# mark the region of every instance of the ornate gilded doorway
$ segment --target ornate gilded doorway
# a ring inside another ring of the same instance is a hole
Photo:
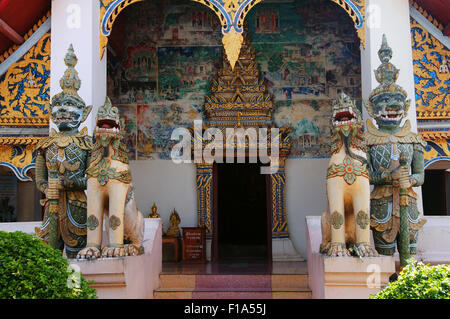
[[[211,96],[206,98],[205,109],[205,115],[207,122],[205,129],[218,128],[224,138],[223,148],[244,151],[247,164],[251,152],[256,146],[259,156],[264,151],[272,164],[276,159],[277,169],[269,174],[261,174],[259,165],[252,168],[247,165],[248,171],[237,176],[234,188],[246,185],[247,181],[241,178],[245,175],[250,179],[253,169],[257,169],[258,179],[263,181],[263,186],[266,190],[264,200],[266,206],[255,209],[255,214],[267,216],[265,223],[267,229],[267,236],[259,239],[262,244],[261,255],[269,258],[273,257],[272,250],[276,241],[282,247],[284,240],[289,240],[285,203],[285,160],[290,151],[291,145],[290,128],[277,128],[273,122],[273,104],[272,97],[268,92],[264,81],[261,77],[255,59],[255,53],[250,44],[248,37],[244,37],[242,48],[237,62],[233,70],[226,58],[212,81]],[[206,236],[211,245],[211,257],[219,257],[218,239],[221,235],[220,230],[223,221],[226,226],[227,222],[220,219],[224,216],[219,206],[220,201],[219,194],[215,194],[220,187],[221,176],[228,176],[217,172],[217,167],[221,166],[232,169],[232,163],[222,164],[214,163],[215,158],[203,157],[202,161],[196,163],[197,169],[197,195],[198,225],[206,228]],[[247,131],[254,129],[267,129],[267,135],[263,139],[260,134],[257,140],[252,142],[248,139],[241,140],[227,135],[228,129]],[[203,139],[201,152],[205,155],[209,141]],[[202,132],[194,136],[194,142],[203,137]],[[237,203],[243,205],[246,199],[242,197]],[[237,223],[243,217],[242,212],[237,218]],[[278,133],[273,134],[272,128]],[[227,201],[226,196],[221,201]],[[272,151],[276,148],[277,152]]]
[[[214,199],[215,205],[212,219],[215,221],[213,239],[212,259],[220,261],[251,260],[267,261],[271,260],[271,241],[272,233],[270,213],[270,196],[268,185],[268,176],[260,173],[261,164],[256,163],[214,164]]]

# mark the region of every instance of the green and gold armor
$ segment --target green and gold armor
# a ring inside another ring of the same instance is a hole
[[[86,185],[86,170],[92,147],[92,139],[87,134],[87,129],[85,128],[79,132],[79,126],[88,116],[92,107],[86,105],[77,92],[81,84],[75,67],[77,60],[71,44],[65,58],[67,69],[60,81],[62,92],[54,96],[51,103],[52,120],[58,128],[59,132],[52,129],[50,136],[41,140],[36,147],[36,184],[38,189],[47,196],[41,203],[45,208],[43,223],[41,227],[36,229],[37,235],[56,249],[66,250],[67,257],[75,258],[79,250],[85,247],[87,231],[86,227],[87,201],[85,193]]]
[[[376,250],[382,255],[393,255],[397,245],[403,265],[410,254],[416,254],[418,231],[426,221],[420,218],[417,206],[417,195],[412,188],[424,184],[424,143],[418,134],[411,132],[410,121],[408,119],[402,127],[401,122],[407,115],[410,103],[406,91],[395,83],[398,77],[399,71],[389,62],[392,56],[392,50],[388,45],[384,35],[383,41],[379,56],[382,63],[375,72],[376,78],[380,85],[369,95],[369,101],[366,106],[370,116],[376,120],[377,128],[371,120],[367,120],[366,144],[368,148],[367,157],[370,181],[374,188],[371,194],[371,219],[370,223],[373,233]]]

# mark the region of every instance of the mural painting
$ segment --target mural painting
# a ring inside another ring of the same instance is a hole
[[[191,101],[201,104],[203,103],[205,94],[209,93],[210,80],[215,72],[215,66],[216,58],[221,55],[221,47],[196,47],[186,46],[184,47],[160,47],[158,50],[159,72],[158,82],[159,84],[159,98],[162,100],[178,100],[182,99],[186,102]]]
[[[177,127],[192,127],[193,119],[202,119],[205,96],[209,94],[210,82],[216,71],[216,64],[220,62],[222,53],[219,20],[208,8],[187,0],[140,2],[126,12],[126,35],[124,41],[126,56],[119,60],[109,57],[108,77],[108,90],[114,103],[122,104],[132,112],[130,104],[136,107],[136,131],[127,135],[132,139],[135,133],[135,142],[129,141],[129,154],[138,160],[159,159],[170,159],[171,133]],[[326,138],[330,133],[330,124],[328,120],[331,110],[331,101],[342,92],[357,100],[361,100],[361,79],[359,42],[351,20],[339,6],[327,0],[294,0],[288,1],[265,1],[254,8],[247,17],[247,27],[261,72],[267,81],[267,86],[274,99],[276,125],[292,126],[294,143],[290,157],[329,157],[329,146]],[[138,14],[143,10],[150,13],[146,18]]]
[[[329,133],[330,135],[330,122],[332,105],[330,100],[306,100],[296,101],[288,100],[283,102],[278,102],[274,116],[276,126],[280,127],[291,125],[293,129],[292,136],[293,143],[290,155],[292,157],[327,157],[329,152],[330,146]]]
[[[125,143],[129,160],[136,160],[137,158],[137,105],[117,105],[120,115],[121,124],[123,129],[124,135],[122,142]]]

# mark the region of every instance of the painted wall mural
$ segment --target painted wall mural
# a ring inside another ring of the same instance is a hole
[[[203,107],[205,96],[209,94],[210,82],[216,71],[216,65],[222,61],[221,28],[220,21],[208,7],[188,0],[152,1],[137,3],[123,12],[125,24],[123,39],[125,56],[121,59],[116,59],[108,53],[108,94],[130,121],[131,132],[127,133],[130,159],[144,160],[153,159],[169,159],[172,142],[170,136],[175,127],[192,127],[192,120],[203,118]],[[264,1],[253,8],[246,18],[246,24],[261,72],[266,80],[269,91],[274,97],[274,120],[277,125],[290,125],[294,128],[293,133],[294,143],[290,157],[327,157],[329,152],[328,137],[330,133],[329,119],[331,110],[331,102],[342,90],[355,99],[361,99],[360,43],[352,21],[344,10],[330,0],[289,0],[285,1]],[[149,14],[142,15],[143,10]]]

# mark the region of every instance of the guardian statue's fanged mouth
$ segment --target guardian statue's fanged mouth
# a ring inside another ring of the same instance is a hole
[[[357,116],[353,110],[352,107],[348,107],[347,109],[343,109],[338,111],[335,111],[333,115],[333,124],[334,126],[347,125],[353,123],[357,123]]]
[[[97,121],[96,130],[99,133],[119,133],[120,131],[120,124],[118,120],[106,119],[100,119]]]

